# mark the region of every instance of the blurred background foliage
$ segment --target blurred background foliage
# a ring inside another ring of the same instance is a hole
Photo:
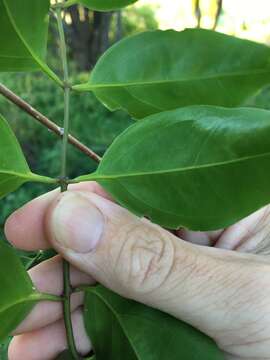
[[[270,0],[257,0],[251,8],[245,0],[185,0],[177,2],[173,0],[140,0],[137,4],[121,11],[106,13],[99,13],[87,10],[81,6],[73,6],[65,11],[64,22],[68,40],[69,62],[73,83],[80,83],[86,81],[92,68],[98,59],[105,50],[123,37],[129,36],[141,31],[158,29],[174,28],[179,30],[186,27],[205,27],[235,35],[249,38],[268,43],[270,36]],[[134,121],[125,113],[121,112],[112,113],[102,106],[92,94],[80,93],[72,93],[71,102],[71,133],[99,154],[102,155],[117,135]],[[0,112],[10,123],[17,136],[32,170],[38,173],[54,177],[58,177],[60,166],[60,149],[61,143],[58,138],[4,98],[0,96]],[[61,125],[63,116],[63,95],[61,90],[49,79],[40,72],[23,74],[13,73],[0,74],[0,82],[9,88],[56,123]],[[4,239],[3,228],[6,217],[16,209],[33,198],[49,190],[49,186],[38,184],[27,184],[17,191],[0,201],[0,238]],[[69,150],[69,172],[71,178],[94,170],[97,165],[70,145]],[[61,75],[61,70],[58,51],[59,51],[58,36],[55,21],[50,21],[48,64]],[[250,100],[245,105],[270,109],[270,87],[264,89]],[[22,260],[27,268],[52,255],[52,252],[27,253],[19,252]],[[7,344],[0,345],[0,360],[7,360],[6,350]],[[241,2],[243,11],[239,12],[234,16],[234,10]],[[258,18],[253,17],[257,14]]]

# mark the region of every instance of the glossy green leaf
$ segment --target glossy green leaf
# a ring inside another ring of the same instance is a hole
[[[23,1],[9,0],[0,0],[0,71],[18,71],[37,70],[39,67],[37,60],[44,61],[46,52],[47,43],[48,21],[48,16],[50,1],[48,0],[27,0]]]
[[[30,171],[19,144],[14,134],[6,121],[0,116],[0,184],[0,199],[9,193],[14,191],[24,183],[28,181],[34,181],[52,183],[55,181],[52,179],[34,174]]]
[[[154,31],[142,33],[125,39],[110,48],[101,58],[92,72],[88,83],[74,86],[74,89],[81,91],[93,91],[100,101],[104,103],[110,110],[124,109],[137,119],[148,115],[184,106],[200,104],[211,105],[218,105],[232,107],[238,105],[270,81],[270,48],[264,45],[203,29],[189,29],[181,32],[171,31]]]
[[[105,155],[96,173],[80,177],[76,181],[95,179],[121,204],[137,215],[145,215],[154,222],[169,228],[178,228],[182,226],[195,230],[211,230],[223,228],[232,224],[270,202],[270,112],[265,110],[246,108],[232,109],[207,106],[194,106],[153,115],[131,126],[114,142]]]
[[[0,303],[0,341],[2,341],[15,329],[31,310],[37,300],[36,296],[37,296],[30,278],[20,261],[14,250],[2,241],[0,241],[0,286],[1,290]]]
[[[87,332],[92,342],[97,360],[157,360],[164,359],[177,360],[181,359],[186,360],[222,360],[223,356],[213,341],[205,335],[186,324],[164,313],[133,301],[125,299],[117,295],[101,286],[96,286],[86,291],[85,302],[85,310],[84,317]]]
[[[134,3],[138,1],[139,0],[70,0],[63,6],[67,7],[76,4],[81,4],[88,8],[92,10],[101,11],[110,11],[119,9],[125,7]]]
[[[47,45],[50,0],[25,0],[21,1],[13,0],[0,0],[0,72],[15,71],[28,71],[41,69],[53,79],[60,84],[61,82],[58,78],[46,64],[45,60]]]

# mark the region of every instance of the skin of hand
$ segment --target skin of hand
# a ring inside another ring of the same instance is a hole
[[[228,360],[270,360],[270,206],[265,207],[228,229],[205,233],[180,230],[174,234],[142,218],[138,218],[114,203],[98,184],[92,182],[71,186],[68,192],[60,195],[58,190],[45,195],[32,201],[16,212],[7,221],[5,230],[8,240],[18,248],[26,250],[46,249],[52,246],[61,254],[44,262],[28,271],[37,289],[44,292],[60,295],[63,289],[62,278],[62,257],[71,263],[71,282],[73,286],[98,282],[122,295],[166,312],[194,326],[214,339]],[[36,305],[24,322],[17,328],[9,349],[9,360],[47,360],[52,359],[66,348],[65,333],[60,303],[43,302]],[[77,348],[82,355],[87,354],[92,347],[85,333],[82,315],[83,298],[81,293],[72,294],[72,317]]]

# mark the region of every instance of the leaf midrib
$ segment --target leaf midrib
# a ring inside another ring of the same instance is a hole
[[[32,178],[32,177],[34,174],[30,172],[24,173],[17,172],[13,171],[5,170],[0,169],[0,174],[2,174],[13,177],[13,176],[18,178],[18,177],[23,179],[27,179]]]
[[[32,60],[32,58],[30,57],[21,56],[11,55],[0,55],[0,58],[7,59],[11,58],[12,59],[19,59],[28,60]]]
[[[57,182],[57,179],[52,178],[36,174],[29,171],[25,173],[21,173],[7,170],[4,170],[0,169],[0,175],[2,174],[13,177],[12,176],[23,179],[27,181],[31,181],[47,183],[53,184]]]
[[[40,62],[38,58],[34,52],[33,52],[28,44],[25,40],[17,26],[11,13],[9,7],[6,2],[6,0],[3,0],[3,3],[6,9],[6,12],[9,19],[15,31],[25,48],[33,59],[39,64],[40,64]]]
[[[227,161],[212,163],[194,166],[192,166],[181,168],[177,168],[165,170],[159,170],[147,172],[143,172],[124,174],[119,174],[105,175],[99,174],[99,170],[98,169],[96,173],[90,174],[89,178],[92,178],[96,180],[109,179],[114,179],[130,177],[143,176],[152,175],[167,174],[177,172],[181,172],[197,170],[210,168],[213,167],[220,167],[218,166],[228,165],[236,163],[263,157],[270,156],[270,152],[267,152],[267,153],[239,158]],[[79,179],[84,177],[85,176],[80,176]]]
[[[179,82],[196,81],[202,81],[206,80],[222,78],[222,77],[245,76],[264,74],[270,74],[270,68],[266,70],[262,70],[258,69],[249,71],[225,73],[221,73],[205,76],[192,77],[179,79],[156,80],[154,81],[144,81],[121,83],[103,83],[97,84],[91,83],[91,78],[88,83],[74,86],[75,89],[80,88],[87,88],[96,89],[106,87],[106,88],[130,87],[149,85],[157,85],[175,83]]]
[[[7,306],[3,307],[0,308],[0,314],[2,314],[8,310],[16,306],[20,305],[24,303],[28,303],[37,302],[38,300],[38,293],[29,293],[29,295],[20,299],[19,300],[12,303],[9,303]]]

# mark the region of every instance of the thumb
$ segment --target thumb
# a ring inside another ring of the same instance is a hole
[[[249,298],[249,283],[254,294],[255,274],[258,274],[258,266],[252,266],[255,256],[242,254],[237,254],[227,251],[198,246],[183,241],[167,231],[143,218],[138,218],[116,204],[93,193],[69,191],[59,197],[52,205],[47,215],[47,229],[49,238],[54,247],[70,262],[78,268],[94,277],[98,282],[120,294],[164,311],[189,323],[214,338],[218,330],[230,329],[239,311],[239,303],[244,302]]]

